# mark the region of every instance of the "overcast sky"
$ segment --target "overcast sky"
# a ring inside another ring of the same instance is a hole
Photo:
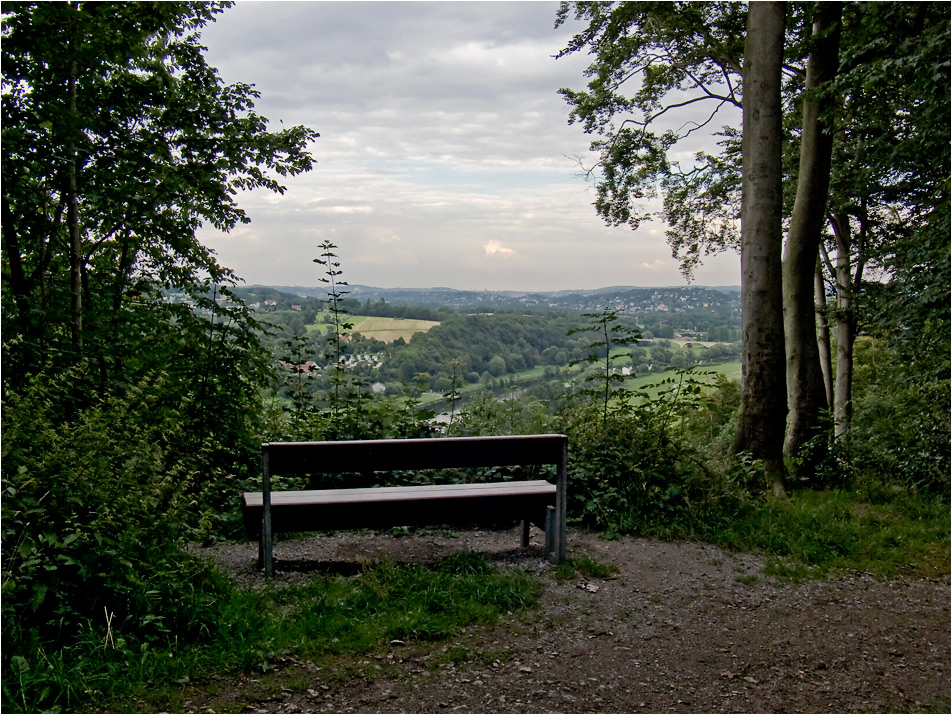
[[[554,30],[557,2],[270,2],[241,0],[202,32],[209,63],[218,68],[225,83],[251,82],[261,94],[255,108],[273,124],[303,124],[321,133],[310,149],[318,162],[311,173],[288,179],[284,196],[263,192],[244,193],[239,199],[253,221],[225,235],[203,228],[199,237],[249,284],[319,285],[320,267],[312,262],[325,238],[337,244],[345,279],[350,283],[389,287],[449,287],[479,290],[553,290],[621,285],[661,286],[685,283],[664,239],[663,224],[610,228],[593,211],[594,189],[580,176],[578,157],[591,166],[588,138],[578,125],[567,125],[568,109],[557,89],[584,87],[585,56],[553,59],[577,26],[571,23]],[[733,253],[706,260],[694,279],[700,285],[739,285],[739,258]]]

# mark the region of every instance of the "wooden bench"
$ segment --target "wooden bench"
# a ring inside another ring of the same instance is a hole
[[[269,579],[273,574],[273,533],[426,525],[458,525],[523,521],[522,544],[528,546],[530,523],[545,529],[547,559],[560,564],[565,558],[567,439],[564,435],[517,436],[279,443],[262,443],[262,492],[244,492],[244,519],[249,538],[259,537],[259,564]],[[519,465],[556,465],[556,484],[543,480],[486,483],[292,491],[271,491],[271,477],[326,473],[355,473],[380,471],[511,466]]]

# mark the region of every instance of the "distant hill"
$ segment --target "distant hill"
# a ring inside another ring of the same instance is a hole
[[[715,311],[739,309],[739,286],[679,286],[650,288],[627,286],[615,286],[593,289],[567,290],[543,292],[515,291],[470,291],[443,287],[421,288],[383,288],[360,285],[349,285],[347,297],[365,303],[383,300],[392,305],[409,305],[434,308],[470,309],[571,310],[596,311],[607,308],[629,312],[656,312]],[[326,287],[268,286],[273,290],[303,297],[323,298],[326,294]]]

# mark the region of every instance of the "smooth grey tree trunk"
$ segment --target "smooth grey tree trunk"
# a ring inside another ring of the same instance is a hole
[[[842,444],[847,443],[852,417],[852,394],[853,354],[858,322],[853,297],[862,280],[865,263],[865,239],[866,227],[864,218],[860,217],[860,228],[855,247],[849,217],[845,214],[837,214],[832,221],[837,249],[835,268],[836,291],[836,327],[837,349],[836,374],[833,407],[834,439]],[[850,258],[856,253],[855,268]]]
[[[743,181],[741,219],[741,294],[743,317],[742,389],[740,413],[733,446],[735,453],[748,452],[763,463],[778,492],[782,492],[783,463],[782,452],[786,412],[781,265],[782,239],[782,129],[781,76],[784,42],[785,2],[752,2],[749,9],[744,55],[743,112]]]
[[[817,326],[817,340],[826,401],[827,405],[833,405],[834,399],[834,392],[833,369],[830,326],[826,311],[826,291],[823,276],[822,263],[818,260],[814,278],[814,297]]]
[[[71,300],[72,338],[74,345],[79,352],[83,349],[83,319],[82,280],[83,260],[78,205],[78,151],[76,137],[76,126],[70,128],[71,138],[67,168],[67,226],[69,238]],[[70,111],[70,121],[75,123],[77,119],[77,64],[74,59],[70,64],[68,83],[68,99]]]
[[[823,116],[829,105],[815,96],[815,91],[835,76],[837,71],[842,4],[838,2],[817,3],[813,32],[815,44],[807,63],[803,102],[803,113],[797,190],[783,260],[784,328],[785,335],[788,418],[784,454],[796,468],[801,479],[809,479],[814,471],[812,461],[798,460],[806,444],[819,431],[822,411],[828,408],[818,345],[815,300],[815,277],[819,248],[825,223],[832,160],[833,134]]]

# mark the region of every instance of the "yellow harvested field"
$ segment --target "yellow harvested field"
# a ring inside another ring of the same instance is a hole
[[[434,326],[439,325],[439,321],[433,321],[365,316],[351,316],[347,319],[354,324],[352,332],[358,332],[367,337],[371,337],[381,341],[389,343],[401,338],[408,342],[414,333],[427,331]]]

